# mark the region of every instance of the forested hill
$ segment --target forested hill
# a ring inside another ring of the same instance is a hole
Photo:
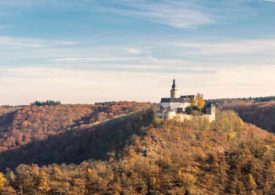
[[[13,169],[20,164],[31,164],[35,163],[39,165],[46,165],[56,163],[60,164],[63,163],[74,163],[78,164],[89,159],[100,160],[104,160],[108,159],[108,154],[115,151],[123,148],[127,142],[129,137],[134,134],[139,134],[141,127],[149,125],[152,121],[153,114],[147,110],[143,110],[113,118],[112,120],[105,120],[105,121],[91,126],[87,125],[72,129],[55,135],[48,136],[48,139],[38,140],[34,140],[31,142],[20,147],[0,153],[0,170],[4,171],[8,167]]]
[[[2,167],[9,166],[16,169],[6,171],[4,176],[0,174],[0,194],[13,194],[17,193],[26,194],[135,194],[274,194],[275,184],[274,172],[275,166],[275,139],[274,135],[242,121],[237,114],[231,111],[218,112],[217,120],[213,123],[197,119],[180,123],[173,121],[160,121],[155,117],[153,110],[145,110],[120,117],[90,126],[84,125],[34,143],[30,143],[1,153],[0,156]]]
[[[51,136],[57,135],[74,129],[78,129],[82,127],[92,125],[117,116],[145,109],[150,108],[151,104],[147,103],[125,102],[111,102],[107,103],[100,103],[93,105],[54,105],[38,106],[34,105],[21,107],[10,107],[4,106],[0,107],[0,152],[18,148],[34,141],[44,140]]]

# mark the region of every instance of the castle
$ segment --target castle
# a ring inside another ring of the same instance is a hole
[[[215,121],[216,109],[214,105],[210,104],[206,106],[205,105],[202,94],[192,95],[179,96],[178,90],[176,86],[176,82],[174,78],[173,82],[172,87],[170,91],[170,98],[161,98],[161,102],[160,105],[159,110],[156,115],[160,118],[169,120],[174,119],[176,119],[182,121],[186,120],[190,120],[196,117],[209,120],[210,122]]]

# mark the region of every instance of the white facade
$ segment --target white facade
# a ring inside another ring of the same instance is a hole
[[[184,110],[192,104],[188,102],[182,102],[184,103],[180,102],[164,102],[160,104],[162,105],[161,106],[165,109],[174,110],[178,110],[176,109],[180,108],[184,111],[186,111]]]

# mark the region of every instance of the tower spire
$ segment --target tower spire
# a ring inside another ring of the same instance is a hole
[[[173,82],[172,89],[176,89],[176,81],[174,77]]]

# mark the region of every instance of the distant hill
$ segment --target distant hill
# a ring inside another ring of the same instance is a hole
[[[231,99],[232,100],[227,100],[216,102],[216,104],[220,110],[233,110],[237,112],[244,121],[257,125],[259,127],[269,131],[275,133],[275,101],[260,102]]]
[[[90,126],[86,124],[74,126],[61,133],[50,136],[46,139],[40,140],[23,145],[12,150],[7,150],[0,154],[1,168],[3,169],[8,166],[16,169],[6,171],[6,176],[0,174],[0,187],[1,185],[1,176],[5,180],[0,188],[0,193],[12,194],[16,191],[25,194],[274,194],[275,180],[273,172],[275,163],[275,136],[252,125],[244,123],[233,111],[226,111],[218,113],[217,120],[213,123],[203,120],[196,119],[180,123],[173,121],[161,121],[156,118],[153,111],[138,104],[138,108],[143,107],[143,111],[127,114]]]
[[[35,105],[20,107],[0,107],[0,152],[2,152],[20,147],[34,141],[43,140],[51,136],[57,135],[83,126],[101,122],[107,119],[110,119],[119,115],[141,110],[152,106],[148,103],[124,102],[108,102],[92,105],[65,105],[43,106],[35,106]]]
[[[227,98],[211,99],[206,101],[216,104],[222,104],[226,102],[240,102],[253,103],[268,102],[275,101],[275,96],[268,96],[264,97],[256,97],[240,98]]]

